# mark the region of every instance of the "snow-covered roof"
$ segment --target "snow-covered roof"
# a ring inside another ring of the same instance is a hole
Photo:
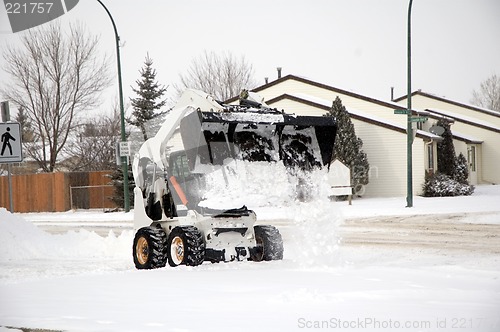
[[[460,140],[465,142],[469,144],[480,144],[484,141],[473,136],[464,134],[459,132],[457,132],[454,130],[452,130],[452,134],[454,139]]]
[[[452,118],[456,121],[458,121],[475,126],[480,127],[484,129],[494,131],[500,133],[500,127],[497,126],[487,121],[477,119],[477,118],[464,115],[450,111],[433,108],[431,109],[425,109],[430,113],[432,113]]]
[[[355,118],[359,120],[372,123],[372,124],[382,126],[386,128],[400,132],[406,133],[406,127],[397,123],[373,115],[350,107],[346,107],[347,111]],[[322,109],[326,111],[330,109],[331,105],[331,101],[302,93],[297,93],[293,94],[285,94],[273,99],[273,102],[284,99],[289,99],[301,103],[307,104]],[[435,139],[439,140],[442,137],[422,130],[417,130],[417,136],[422,138]]]
[[[368,118],[386,126],[396,127],[402,130],[406,131],[406,127],[399,124],[367,113],[362,111],[357,110],[351,107],[346,107],[346,108],[350,114],[357,116],[361,118]],[[484,141],[473,136],[460,133],[453,131],[453,138],[472,144],[480,144]],[[328,106],[331,103],[327,100],[301,93],[294,94],[289,94],[292,96],[303,99],[311,101],[324,106]],[[434,139],[441,139],[441,136],[430,133],[426,131],[421,130],[417,130],[417,134],[428,137]],[[425,112],[419,112],[418,115],[428,115],[432,117],[441,117],[448,118],[447,116],[441,115],[436,116],[436,114],[431,111],[426,110]]]
[[[461,107],[484,113],[493,116],[500,118],[500,113],[493,110],[466,103],[452,100],[437,95],[432,93],[422,91],[421,89],[416,91],[412,92],[412,96],[416,95],[420,95],[426,97],[444,102]],[[408,97],[405,95],[395,99],[395,101],[400,101],[405,99]]]
[[[364,95],[359,94],[349,90],[339,88],[325,84],[317,82],[302,76],[292,75],[286,75],[286,76],[258,87],[252,90],[253,91],[258,92],[265,89],[283,82],[287,80],[293,80],[317,87],[335,92],[377,104],[382,106],[396,109],[400,109],[401,105],[397,103],[392,101],[382,100],[372,97]],[[228,100],[228,102],[237,100],[237,96]]]

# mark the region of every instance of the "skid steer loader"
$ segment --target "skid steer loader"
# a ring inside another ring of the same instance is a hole
[[[306,171],[329,164],[332,155],[336,129],[335,118],[289,115],[267,106],[251,93],[245,93],[239,105],[224,105],[205,93],[195,90],[187,90],[166,117],[158,133],[143,144],[133,159],[133,173],[136,186],[134,190],[134,227],[136,231],[133,246],[133,259],[137,269],[150,269],[164,267],[167,263],[173,267],[181,265],[196,266],[206,261],[215,262],[226,262],[236,260],[269,261],[283,259],[283,240],[278,229],[270,225],[255,225],[256,213],[245,206],[222,211],[201,208],[198,204],[202,198],[203,176],[223,166],[232,160],[239,159],[248,161],[281,162],[290,170],[301,169]]]

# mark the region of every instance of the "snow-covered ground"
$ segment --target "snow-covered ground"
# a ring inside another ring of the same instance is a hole
[[[11,214],[0,207],[0,331],[10,331],[14,328],[37,328],[70,331],[273,331],[316,330],[369,331],[500,331],[500,186],[482,185],[471,197],[431,198],[414,197],[414,208],[405,208],[405,198],[366,198],[353,200],[353,205],[321,199],[306,203],[279,201],[280,193],[266,198],[269,204],[262,204],[262,198],[245,193],[249,207],[255,209],[261,222],[273,223],[281,229],[285,243],[285,256],[283,261],[257,263],[241,262],[212,264],[206,263],[194,268],[184,266],[147,271],[135,270],[132,260],[132,213],[105,213],[98,211],[26,214]]]

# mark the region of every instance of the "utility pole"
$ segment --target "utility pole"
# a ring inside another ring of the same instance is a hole
[[[412,150],[413,136],[412,122],[411,88],[411,14],[412,4],[413,0],[409,0],[408,15],[407,50],[407,71],[408,69],[407,76],[407,195],[406,199],[407,203],[406,207],[413,207],[413,192],[412,169]]]
[[[97,0],[107,13],[112,23],[115,35],[116,47],[117,60],[118,74],[119,96],[120,106],[121,128],[121,141],[126,143],[125,126],[124,108],[123,101],[123,92],[122,87],[121,66],[120,58],[119,41],[119,37],[115,23],[111,14],[104,4],[99,0]],[[124,208],[125,212],[129,212],[130,210],[129,183],[128,178],[128,157],[124,156],[121,156],[121,162],[123,175],[124,191]]]
[[[407,116],[407,195],[406,199],[407,203],[406,207],[413,207],[413,192],[412,169],[412,147],[414,136],[412,125],[415,122],[426,122],[428,118],[424,116],[420,116],[412,117],[411,90],[411,9],[413,0],[410,0],[408,10],[408,24],[407,43],[408,41],[407,50],[407,109],[398,109],[394,110],[394,114],[401,114]]]

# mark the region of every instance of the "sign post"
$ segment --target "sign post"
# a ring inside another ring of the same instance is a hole
[[[22,157],[22,135],[20,123],[14,122],[5,122],[0,124],[0,163],[8,163],[8,178],[9,192],[10,212],[13,213],[14,211],[13,207],[12,188],[11,167],[11,163],[16,162],[21,162],[23,158]]]
[[[0,103],[1,115],[2,122],[6,122],[10,120],[10,116],[9,101],[4,101]]]

